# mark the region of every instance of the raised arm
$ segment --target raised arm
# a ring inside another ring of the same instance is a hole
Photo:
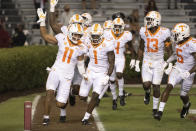
[[[45,14],[41,8],[38,8],[37,11],[37,13],[39,17],[38,23],[40,23],[40,32],[43,39],[48,42],[53,44],[57,44],[58,42],[54,36],[48,34],[47,31],[45,22],[46,16],[46,11]]]
[[[49,23],[52,29],[56,34],[61,33],[62,33],[61,29],[62,25],[57,23],[55,17],[55,6],[57,5],[58,1],[59,0],[50,0],[50,8],[49,19]]]

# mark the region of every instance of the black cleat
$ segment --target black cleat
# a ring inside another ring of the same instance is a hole
[[[158,111],[154,116],[154,119],[156,119],[160,121],[162,117],[163,113],[162,111]]]
[[[183,118],[184,118],[188,115],[189,109],[191,105],[191,103],[188,103],[190,104],[186,107],[183,106],[182,110],[181,111],[180,117]]]
[[[42,125],[43,124],[45,126],[47,126],[48,125],[50,120],[45,118],[44,117]]]
[[[98,99],[96,105],[98,107],[100,103],[100,99]]]
[[[112,109],[115,110],[117,109],[117,99],[115,100],[113,100],[113,104]]]
[[[91,125],[93,123],[90,123],[87,119],[83,119],[85,120],[82,120],[82,125]]]
[[[157,109],[153,109],[152,112],[153,117],[154,117],[158,110]]]
[[[59,122],[64,123],[66,122],[66,116],[60,116],[59,121]]]
[[[125,106],[126,102],[125,104],[125,96],[123,95],[124,96],[119,96],[120,98],[120,104],[121,106]]]
[[[148,105],[150,101],[150,93],[145,93],[144,102],[144,104]]]
[[[71,95],[70,93],[69,98],[69,102],[71,106],[74,106],[76,102],[75,101],[76,97],[75,99],[75,95]]]

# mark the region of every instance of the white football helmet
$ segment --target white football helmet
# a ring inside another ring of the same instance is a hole
[[[75,14],[70,18],[69,23],[70,24],[76,24],[77,23],[82,25],[84,21],[81,15],[77,14]]]
[[[84,31],[83,33],[83,27],[79,24],[72,24],[68,26],[68,36],[71,41],[75,44],[77,44],[79,40],[80,40],[83,35]]]
[[[100,24],[96,23],[97,24],[93,24],[93,27],[92,25],[90,33],[90,37],[92,44],[94,44],[95,45],[100,43],[103,37],[103,29]]]
[[[88,13],[84,13],[80,16],[82,16],[84,21],[84,25],[88,27],[89,26],[91,25],[92,21],[92,16]]]
[[[178,43],[186,38],[190,36],[190,29],[189,25],[188,25],[184,23],[180,23],[176,24],[174,28],[173,28],[171,32],[172,32],[172,36],[171,39],[174,43]]]
[[[150,11],[146,16],[144,19],[144,25],[147,26],[148,29],[153,27],[161,25],[161,16],[159,12],[155,11]]]
[[[113,25],[112,21],[110,20],[108,20],[104,22],[103,27],[104,30],[111,29],[112,29]]]
[[[112,26],[113,31],[116,35],[120,35],[124,30],[125,25],[123,19],[119,18],[115,18],[113,21],[113,28]]]

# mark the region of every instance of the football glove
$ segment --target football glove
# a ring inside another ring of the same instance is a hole
[[[131,69],[134,68],[135,64],[135,59],[132,59],[130,63],[130,67]]]
[[[45,21],[47,12],[46,14],[46,12],[44,13],[42,8],[38,8],[37,11],[37,12],[39,19],[37,22],[38,23],[40,23],[40,26],[45,26]]]
[[[57,5],[58,1],[59,0],[50,0],[50,12],[55,12],[55,6]]]
[[[138,60],[136,60],[135,69],[136,72],[140,72],[140,68],[139,65],[140,61]]]
[[[87,81],[88,81],[88,77],[86,73],[85,73],[81,75],[83,76],[83,78]]]
[[[169,75],[173,67],[173,64],[171,63],[170,62],[167,69],[165,69],[164,73],[165,71],[165,74]]]

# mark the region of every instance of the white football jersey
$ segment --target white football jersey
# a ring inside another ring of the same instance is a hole
[[[117,58],[117,59],[121,57],[124,57],[125,47],[125,45],[127,42],[132,40],[132,36],[131,32],[127,31],[125,31],[118,37],[117,38],[112,30],[108,31],[105,31],[104,34],[104,38],[106,38],[108,40],[112,40],[114,45],[115,51],[114,49],[115,54],[115,58]]]
[[[144,59],[157,60],[163,59],[164,57],[164,49],[165,45],[164,41],[169,37],[171,36],[171,33],[169,29],[168,28],[160,27],[158,28],[156,32],[152,34],[146,27],[141,27],[140,32],[139,32],[141,37],[144,41]]]
[[[64,35],[68,35],[68,30],[67,26],[62,26],[61,28],[61,32],[62,31]]]
[[[196,63],[196,62],[193,55],[191,54],[195,52],[196,52],[196,39],[192,38],[189,39],[189,40],[184,43],[180,45],[177,45],[176,43],[176,52],[177,58],[176,67],[181,69],[182,70],[189,71]]]
[[[55,36],[58,41],[58,51],[57,55],[56,60],[53,66],[54,69],[60,71],[60,73],[66,74],[63,76],[69,79],[72,79],[74,74],[74,69],[78,61],[78,59],[77,58],[85,53],[86,53],[87,49],[85,45],[81,42],[77,45],[71,44],[73,43],[69,40],[68,36],[61,33],[60,33]]]
[[[107,73],[109,66],[108,60],[108,56],[107,53],[114,50],[114,47],[112,41],[111,41],[104,39],[103,40],[99,45],[95,46],[94,47],[91,43],[87,44],[89,45],[88,48],[89,55],[90,59],[90,61],[88,65],[88,70],[99,73]]]

